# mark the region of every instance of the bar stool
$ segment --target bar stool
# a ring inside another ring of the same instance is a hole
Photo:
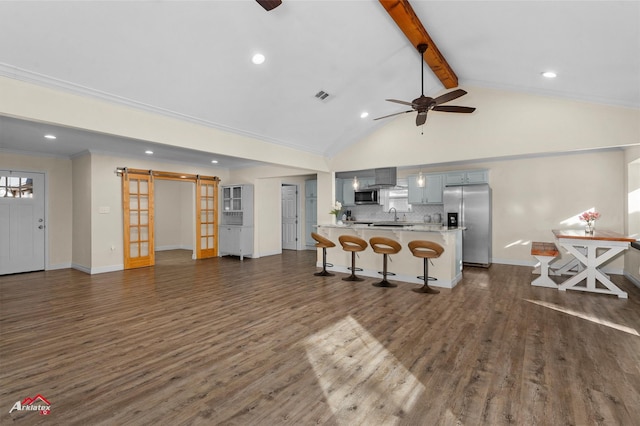
[[[335,244],[330,240],[314,232],[311,233],[312,238],[316,241],[315,247],[322,248],[323,258],[323,268],[321,272],[314,273],[314,275],[319,276],[334,276],[334,274],[327,271],[326,268],[327,266],[331,267],[334,265],[327,263],[326,258],[326,249],[329,248],[335,247]]]
[[[356,252],[364,251],[368,246],[366,241],[356,236],[350,235],[342,235],[339,237],[339,241],[342,246],[343,250],[351,252],[352,260],[352,265],[349,269],[351,270],[351,275],[348,277],[342,279],[348,281],[363,281],[364,279],[356,276],[354,271],[362,271],[362,268],[355,268],[355,260]]]
[[[444,252],[444,248],[440,245],[434,242],[421,240],[415,240],[408,243],[408,246],[414,257],[424,258],[424,275],[416,277],[424,280],[424,284],[422,287],[411,289],[415,292],[422,293],[437,294],[441,291],[431,288],[428,284],[428,280],[435,281],[436,279],[428,276],[428,263],[431,259],[438,258]]]
[[[383,274],[383,281],[373,284],[373,286],[380,287],[397,287],[397,285],[388,281],[387,280],[387,275],[395,275],[395,273],[389,272],[387,270],[387,261],[388,255],[398,253],[402,247],[397,241],[384,237],[371,237],[369,242],[374,252],[379,254],[383,254],[383,271],[378,273]]]

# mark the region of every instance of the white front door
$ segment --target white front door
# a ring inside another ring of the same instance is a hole
[[[297,187],[293,185],[283,185],[281,190],[282,196],[282,249],[286,249],[297,250],[297,225],[298,221],[297,202]]]
[[[44,173],[37,173],[0,170],[0,275],[41,270],[45,268],[45,200]]]

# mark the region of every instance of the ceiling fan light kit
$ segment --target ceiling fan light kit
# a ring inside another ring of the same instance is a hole
[[[472,113],[476,108],[461,106],[442,106],[442,104],[458,98],[468,93],[461,89],[457,89],[435,98],[428,97],[424,95],[424,54],[428,47],[428,44],[420,43],[417,48],[421,55],[421,73],[422,91],[421,96],[410,102],[393,99],[386,99],[386,101],[397,103],[404,105],[411,106],[411,110],[404,111],[376,118],[373,120],[378,120],[415,111],[417,112],[416,121],[416,125],[419,126],[426,124],[427,114],[430,110],[443,112],[464,113]]]

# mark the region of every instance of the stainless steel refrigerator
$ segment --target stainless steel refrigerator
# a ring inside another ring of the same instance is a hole
[[[462,231],[463,248],[462,252],[463,264],[488,267],[491,262],[492,251],[491,200],[491,189],[488,184],[478,184],[476,185],[450,186],[445,187],[443,195],[444,211],[445,218],[449,218],[449,213],[457,213],[458,226],[466,228]]]

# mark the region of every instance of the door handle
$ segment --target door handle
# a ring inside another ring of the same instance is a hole
[[[38,229],[43,229],[44,227],[44,225],[40,225],[39,224]]]

